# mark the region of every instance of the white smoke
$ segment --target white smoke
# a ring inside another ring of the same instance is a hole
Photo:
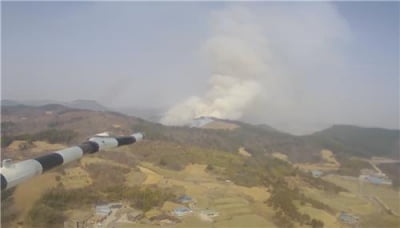
[[[229,8],[214,15],[212,23],[214,32],[212,37],[206,42],[205,47],[206,52],[211,65],[212,75],[209,81],[210,87],[203,97],[193,96],[176,105],[169,110],[161,121],[161,123],[169,125],[182,125],[190,123],[194,118],[205,116],[227,119],[238,119],[242,117],[245,110],[260,94],[261,90],[260,77],[266,74],[268,69],[266,52],[261,51],[267,45],[266,41],[263,37],[261,28],[253,21],[250,14],[244,8]]]

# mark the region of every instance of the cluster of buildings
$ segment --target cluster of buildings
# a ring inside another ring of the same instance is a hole
[[[177,199],[177,202],[183,204],[188,205],[186,206],[182,206],[175,208],[172,212],[173,215],[180,217],[193,213],[193,212],[195,208],[196,202],[192,197],[185,195],[183,195]],[[207,220],[212,220],[212,218],[217,216],[220,214],[216,211],[211,209],[206,208],[199,211],[199,216],[206,219]]]
[[[370,169],[362,169],[360,172],[359,180],[363,182],[375,184],[380,185],[392,185],[392,180],[389,179],[386,174],[382,172],[378,172],[374,170]],[[312,169],[311,174],[314,178],[318,178],[325,174],[322,171],[318,170],[313,170]]]
[[[94,225],[101,225],[107,218],[107,217],[111,215],[113,209],[118,209],[122,207],[122,203],[112,203],[98,202],[94,207],[94,213],[92,212],[77,212],[69,217],[71,218],[64,222],[64,228],[85,228],[94,227]]]
[[[128,208],[124,207],[123,212],[116,212],[113,210],[117,210],[123,207],[122,203],[113,203],[99,202],[94,205],[94,211],[85,213],[81,212],[74,214],[76,215],[70,216],[69,220],[65,221],[64,228],[85,228],[102,226],[107,225],[105,219],[106,221],[113,212],[118,214],[125,213],[125,221],[135,223],[139,221],[141,223],[171,225],[180,222],[179,218],[196,212],[197,215],[204,220],[208,221],[212,221],[213,218],[220,214],[216,211],[208,208],[204,209],[196,208],[196,200],[187,195],[183,195],[176,199],[176,201],[179,205],[168,213],[163,213],[147,218],[143,212],[132,208]]]

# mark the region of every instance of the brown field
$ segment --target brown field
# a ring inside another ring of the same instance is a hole
[[[325,165],[329,165],[328,164],[334,167],[339,167],[340,165],[340,163],[336,160],[335,156],[332,152],[332,151],[325,149],[323,151],[322,149],[320,153],[322,158],[326,163],[329,163]]]
[[[65,169],[65,175],[61,176],[61,182],[66,189],[71,189],[82,188],[88,186],[92,184],[92,180],[87,172],[87,171],[80,167],[74,167],[76,168],[71,168]]]
[[[340,168],[340,164],[336,159],[334,155],[331,151],[324,149],[325,150],[321,150],[320,154],[322,159],[325,162],[315,163],[303,163],[295,164],[295,167],[297,167],[307,172],[314,170],[319,170],[327,172],[328,171],[335,171],[339,169]]]
[[[246,151],[244,147],[240,147],[238,150],[238,153],[243,156],[247,157],[251,157],[252,155],[248,152]]]
[[[368,183],[362,183],[361,193],[364,195],[367,195],[379,197],[382,201],[394,211],[398,214],[400,214],[400,191],[396,191],[390,186],[380,185],[376,185]],[[334,183],[345,188],[349,190],[354,194],[360,194],[359,182],[356,180],[350,180],[342,178],[339,176],[333,175],[331,176],[324,177],[324,179]]]
[[[184,189],[184,193],[194,198],[196,202],[196,210],[201,210],[201,208],[208,208],[213,209],[221,214],[216,218],[214,223],[203,221],[196,213],[182,217],[182,223],[177,224],[173,227],[276,227],[270,222],[273,211],[263,202],[271,196],[266,187],[246,187],[237,185],[223,181],[219,181],[212,175],[205,171],[207,165],[191,164],[187,166],[181,171],[173,171],[160,168],[147,163],[142,163],[139,169],[147,175],[144,184],[157,184],[161,187],[174,187],[178,186]],[[163,206],[161,211],[168,212],[180,205],[172,202],[166,202]],[[160,213],[159,209],[151,212],[151,214],[155,214]]]
[[[284,161],[289,162],[288,157],[287,155],[279,152],[276,152],[272,153],[272,156],[278,159],[280,159]]]
[[[130,172],[125,175],[126,180],[125,183],[126,185],[131,187],[134,186],[143,184],[146,178],[146,174],[143,173],[135,170],[131,170]]]
[[[85,156],[80,159],[80,163],[82,167],[85,167],[90,164],[103,163],[109,164],[109,165],[121,167],[126,168],[131,168],[128,166],[123,164],[110,160],[103,159],[99,157],[95,156]]]
[[[145,185],[157,184],[158,183],[163,179],[163,177],[155,172],[147,168],[140,166],[138,166],[138,167],[142,173],[144,173],[146,176],[146,178],[144,182],[142,183]]]
[[[8,149],[6,150],[12,152],[22,150],[20,149],[24,143],[27,143],[27,141],[23,140],[15,140],[9,145],[8,146],[6,149]]]
[[[35,153],[39,153],[45,151],[53,151],[60,150],[66,148],[66,146],[61,144],[51,144],[47,142],[43,141],[34,141],[33,143],[34,147],[30,150]]]

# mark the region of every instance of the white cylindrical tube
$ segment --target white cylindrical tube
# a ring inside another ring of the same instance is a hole
[[[5,166],[1,167],[0,171],[1,179],[1,190],[7,189],[13,187],[22,182],[53,168],[80,159],[84,154],[91,153],[95,153],[101,150],[134,143],[143,139],[143,133],[136,133],[132,135],[121,137],[108,137],[96,136],[91,138],[87,141],[77,146],[64,149],[32,159],[19,162],[13,164],[9,161],[4,162]]]

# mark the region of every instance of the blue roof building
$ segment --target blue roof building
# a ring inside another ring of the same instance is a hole
[[[345,212],[341,212],[339,216],[339,220],[344,223],[349,224],[355,224],[359,222],[359,218],[356,216],[349,214]]]
[[[391,185],[392,183],[391,181],[383,177],[379,177],[371,175],[367,175],[365,178],[365,180],[373,184],[384,184]]]

